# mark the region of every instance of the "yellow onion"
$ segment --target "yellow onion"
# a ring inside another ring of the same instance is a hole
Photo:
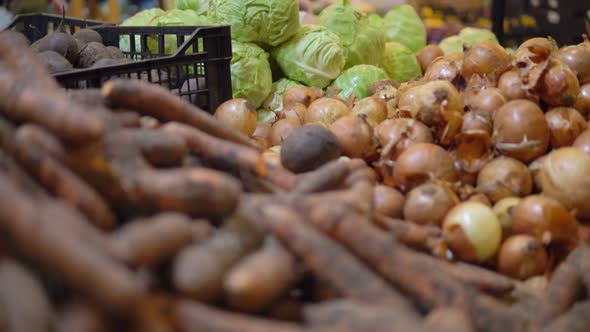
[[[465,52],[461,72],[463,77],[468,80],[474,75],[485,77],[495,82],[499,77],[503,73],[510,67],[511,59],[504,48],[497,43],[492,41],[485,40],[476,43]]]
[[[576,75],[568,66],[557,60],[551,59],[549,62],[548,68],[541,77],[539,84],[539,93],[541,100],[551,106],[573,106],[577,99],[580,92],[580,86]]]
[[[494,203],[504,198],[513,196],[520,197],[530,194],[532,190],[532,178],[526,165],[515,159],[501,156],[491,161],[483,167],[478,176],[477,183],[477,187],[478,191],[485,193]]]
[[[393,176],[397,187],[404,191],[408,191],[421,184],[431,180],[441,180],[445,182],[454,183],[458,178],[455,168],[453,159],[449,153],[438,145],[427,143],[418,143],[410,146],[397,158],[393,172]]]
[[[305,114],[304,122],[307,124],[321,123],[328,126],[341,117],[350,113],[348,106],[343,102],[335,98],[329,97],[324,97],[316,100],[310,104]]]
[[[408,194],[406,198],[403,210],[404,219],[413,222],[424,225],[433,225],[440,226],[444,218],[449,210],[460,202],[458,197],[448,186],[432,182],[423,184],[411,190]]]
[[[374,96],[369,96],[357,102],[353,108],[350,114],[357,115],[365,115],[367,120],[370,125],[374,127],[376,126],[387,118],[387,106],[386,101],[378,97]]]
[[[582,132],[586,130],[587,126],[586,120],[582,116],[576,109],[565,107],[557,107],[544,114],[550,131],[550,143],[553,148],[558,148],[572,145],[575,140]]]
[[[524,280],[534,276],[543,274],[549,267],[549,262],[548,255],[543,245],[535,237],[528,235],[516,235],[507,239],[502,245],[499,251],[497,263],[497,267],[499,272],[512,278],[519,280]]]

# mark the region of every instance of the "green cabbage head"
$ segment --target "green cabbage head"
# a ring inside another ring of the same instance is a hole
[[[259,108],[271,90],[272,86],[272,76],[270,66],[268,60],[269,55],[262,49],[256,45],[251,43],[243,43],[236,41],[232,41],[231,77],[233,98],[243,98],[248,100],[254,107]]]
[[[152,25],[151,22],[161,15],[165,14],[166,12],[159,8],[150,9],[144,10],[138,13],[122,22],[120,26],[148,26]],[[129,36],[124,36],[120,38],[119,44],[119,48],[124,52],[131,52],[130,41]],[[135,47],[136,51],[141,51],[141,46],[140,39],[137,35],[135,38]]]
[[[176,0],[176,1],[175,5],[177,9],[183,9],[181,10],[189,9],[195,11],[198,15],[206,14],[208,11],[212,0]]]
[[[460,37],[457,35],[453,36],[450,36],[446,38],[445,38],[439,42],[439,47],[443,50],[444,54],[448,54],[454,52],[461,52],[462,54],[463,50],[464,40]]]
[[[469,47],[473,46],[477,42],[486,40],[491,41],[498,43],[498,41],[494,33],[487,29],[483,29],[470,27],[466,27],[461,30],[458,36],[463,40],[465,44]]]
[[[344,51],[339,37],[325,27],[317,25],[303,25],[294,37],[287,42],[272,51],[272,55],[279,65],[284,74],[290,79],[298,81],[308,86],[323,88],[329,85],[331,81],[337,78],[341,73],[344,67],[345,63]]]
[[[377,65],[380,63],[384,48],[385,42],[385,38],[382,30],[370,23],[366,15],[358,11],[348,4],[348,0],[342,0],[342,2],[334,4],[322,11],[315,24],[323,25],[340,37],[344,49],[344,53],[346,60],[345,69],[360,64],[368,64]]]
[[[374,83],[380,80],[389,79],[387,73],[381,68],[371,65],[357,65],[346,70],[333,82],[332,86],[342,89],[339,96],[347,100],[353,93],[358,100],[362,99],[368,96],[368,91]]]
[[[424,24],[415,9],[411,5],[405,4],[392,8],[385,16],[383,22],[385,31],[386,41],[391,41],[400,43],[417,53],[426,45],[427,39],[427,35],[426,28]]]
[[[367,16],[367,18],[369,21],[369,23],[380,29],[383,29],[384,23],[383,17],[378,14],[374,13],[371,14]]]
[[[401,83],[405,82],[420,76],[422,74],[420,65],[414,53],[408,48],[402,44],[394,42],[387,42],[385,48],[385,52],[381,63],[381,67],[384,68],[390,78]]]
[[[151,22],[153,26],[206,26],[212,24],[212,20],[205,16],[198,15],[194,10],[188,10],[173,9],[156,18]],[[165,54],[173,54],[177,49],[177,37],[174,35],[165,35],[164,41],[165,43]],[[148,49],[153,53],[157,53],[158,48],[157,36],[148,37]],[[194,51],[190,48],[186,53],[191,53]],[[202,42],[200,42],[198,47],[202,49]]]
[[[242,42],[250,42],[255,43],[266,49],[278,46],[288,40],[297,33],[299,26],[299,9],[298,0],[212,0],[209,13],[216,21],[222,24],[230,25],[232,30],[232,38]]]

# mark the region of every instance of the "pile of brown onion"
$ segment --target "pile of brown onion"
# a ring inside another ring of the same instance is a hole
[[[511,277],[523,280],[547,272],[580,242],[580,224],[590,221],[590,131],[587,127],[590,112],[590,47],[588,42],[559,49],[551,39],[535,38],[522,44],[512,56],[496,43],[486,41],[477,43],[463,53],[444,54],[433,44],[418,56],[425,75],[414,81],[401,84],[388,80],[375,82],[368,97],[353,102],[323,94],[321,90],[298,85],[287,90],[274,120],[264,123],[253,124],[252,108],[244,101],[227,102],[217,110],[217,118],[253,138],[270,162],[277,163],[281,143],[298,128],[311,124],[321,124],[338,138],[343,156],[364,159],[377,175],[379,184],[375,188],[375,212],[381,215],[440,228],[449,251],[444,256],[493,268]]]

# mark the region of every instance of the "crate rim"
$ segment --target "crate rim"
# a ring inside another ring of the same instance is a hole
[[[16,25],[21,18],[32,17],[46,17],[59,19],[79,21],[88,22],[96,25],[93,27],[102,26],[117,26],[110,22],[105,21],[101,21],[89,19],[85,19],[74,17],[68,16],[64,16],[40,12],[38,13],[20,14],[14,16],[10,23],[4,30],[9,30],[16,26]]]

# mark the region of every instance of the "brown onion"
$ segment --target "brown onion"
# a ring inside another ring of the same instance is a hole
[[[546,155],[545,155],[536,159],[528,165],[529,173],[530,173],[533,180],[534,187],[536,191],[542,191],[542,189],[540,179],[540,173],[541,167],[546,157]]]
[[[460,202],[456,194],[445,185],[434,183],[425,183],[411,190],[407,195],[403,210],[404,219],[423,225],[433,225],[440,226],[448,211]]]
[[[463,57],[464,57],[462,52],[453,52],[437,58],[432,61],[424,74],[424,80],[428,81],[441,80],[445,80],[453,83],[453,82],[457,81],[460,76],[461,69],[463,64]]]
[[[423,48],[416,56],[419,63],[423,72],[427,72],[426,71],[428,67],[436,58],[444,56],[444,52],[439,46],[434,44],[430,44]]]
[[[475,194],[470,196],[464,201],[467,202],[475,202],[483,204],[489,207],[492,207],[492,203],[486,195],[482,193],[477,193]]]
[[[373,133],[373,129],[365,119],[364,115],[360,116],[352,115],[346,115],[335,121],[330,127],[330,129],[337,138],[342,150],[343,154],[351,158],[370,159],[376,157],[377,142]]]
[[[538,105],[528,100],[515,100],[507,103],[500,108],[496,113],[494,119],[494,129],[492,138],[496,149],[505,155],[527,163],[544,154],[549,144],[549,138],[550,132],[546,122],[544,114]]]
[[[398,108],[403,112],[408,112],[414,118],[419,120],[428,126],[435,126],[441,130],[440,140],[442,145],[449,145],[459,131],[461,125],[464,105],[457,89],[450,82],[443,80],[437,80],[418,85],[404,92],[400,97],[398,104]]]
[[[292,118],[296,119],[301,123],[303,123],[307,109],[308,108],[304,105],[299,103],[289,103],[291,104],[284,105],[280,113],[279,114],[279,119]]]
[[[565,47],[561,49],[557,52],[557,57],[565,64],[576,73],[579,83],[582,84],[590,83],[590,48],[582,44]]]
[[[513,196],[520,197],[530,194],[532,190],[532,178],[526,165],[515,159],[501,156],[493,160],[484,166],[478,175],[477,184],[478,191],[485,193],[494,203],[504,198]]]
[[[317,90],[303,85],[296,85],[284,91],[283,98],[283,105],[287,105],[293,103],[299,103],[305,105],[307,108],[312,102],[321,97]]]
[[[486,112],[481,112],[471,111],[464,114],[461,130],[462,133],[466,133],[474,131],[482,131],[491,134],[493,129],[492,122],[490,115]]]
[[[293,132],[301,126],[301,124],[298,119],[294,118],[286,118],[278,121],[273,124],[269,138],[269,142],[272,146],[279,145]]]
[[[388,186],[382,185],[378,185],[374,187],[374,194],[373,198],[374,204],[374,212],[382,215],[393,218],[402,218],[403,214],[403,209],[405,201],[404,195],[394,188]]]
[[[474,175],[482,169],[493,157],[492,144],[489,132],[481,130],[470,130],[461,133],[455,137],[456,148],[455,153],[455,158],[458,165],[463,171]]]
[[[268,140],[270,136],[271,130],[273,124],[270,122],[259,122],[252,136],[255,137],[257,136],[262,137]]]
[[[503,106],[507,101],[500,89],[496,88],[488,88],[478,93],[473,102],[470,109],[474,112],[488,114],[492,119],[496,110]]]
[[[369,96],[357,102],[353,108],[350,114],[357,115],[366,115],[366,119],[371,126],[376,126],[387,118],[387,108],[386,101],[378,97],[374,96]]]
[[[507,71],[501,75],[498,81],[498,88],[505,97],[507,101],[519,99],[528,99],[534,101],[538,101],[538,97],[530,91],[524,88],[522,80],[517,69]]]
[[[557,60],[551,59],[549,62],[548,68],[542,76],[539,83],[539,95],[544,102],[551,106],[573,106],[580,92],[580,86],[576,75],[568,66]]]
[[[376,129],[376,136],[382,148],[381,155],[391,160],[396,160],[400,154],[404,151],[411,145],[417,143],[432,143],[433,139],[431,131],[422,122],[412,119],[399,118],[395,119],[389,119],[382,122]]]
[[[513,226],[512,215],[514,207],[520,203],[521,198],[517,197],[507,197],[500,200],[493,206],[493,210],[497,217],[500,222],[502,229],[502,234],[503,240],[511,235]]]
[[[380,80],[372,84],[368,92],[368,95],[371,96],[383,90],[388,90],[391,88],[397,89],[398,88],[400,84],[394,80],[388,79],[384,79],[386,80]]]
[[[305,114],[304,122],[307,124],[318,123],[322,123],[328,126],[334,122],[334,121],[343,116],[349,114],[350,110],[346,104],[339,100],[331,97],[324,97],[316,100],[309,106]]]
[[[465,52],[461,72],[463,77],[468,80],[474,75],[484,76],[493,81],[497,80],[501,74],[505,72],[510,66],[511,59],[504,48],[497,43],[492,41],[485,40],[476,43]]]
[[[586,84],[585,84],[580,87],[580,92],[578,96],[574,105],[574,109],[575,108],[585,117],[587,117],[590,113],[590,83]]]
[[[590,154],[590,130],[587,130],[577,137],[572,146],[580,149],[584,152],[588,154]]]
[[[221,104],[216,110],[214,115],[216,119],[225,125],[248,136],[251,136],[255,130],[257,125],[257,114],[252,104],[245,99],[231,99]]]
[[[545,71],[548,65],[550,56],[557,48],[556,44],[553,39],[545,38],[533,38],[524,42],[517,50],[514,55],[514,65],[518,68],[521,79],[523,89],[527,90],[532,90],[536,88],[542,75]]]
[[[516,235],[507,239],[502,245],[499,251],[497,264],[497,268],[499,272],[512,278],[519,280],[524,280],[534,276],[542,274],[547,270],[549,265],[548,260],[548,255],[544,247],[535,237],[528,235]]]
[[[406,192],[421,184],[431,180],[437,179],[451,183],[457,181],[458,177],[454,165],[454,160],[448,152],[439,146],[431,143],[417,143],[408,147],[396,160],[393,174],[397,187]]]
[[[542,188],[545,195],[555,198],[569,209],[573,209],[578,217],[582,219],[590,219],[590,213],[590,177],[590,156],[578,148],[570,147],[557,149],[553,151],[547,156],[542,165],[539,175]]]
[[[563,245],[571,249],[577,243],[578,237],[578,223],[572,214],[558,201],[550,197],[543,195],[531,195],[521,200],[512,210],[512,230],[513,234],[527,234],[533,236],[546,245],[552,244]]]
[[[474,202],[464,202],[457,205],[448,212],[443,222],[443,236],[452,252],[455,256],[464,261],[480,263],[492,258],[495,254],[499,247],[501,239],[501,226],[496,216],[490,207],[480,203]]]
[[[549,112],[545,113],[546,120],[550,131],[550,143],[553,148],[557,148],[572,145],[575,140],[582,132],[586,130],[587,126],[586,120],[582,116],[576,109],[565,107],[558,107],[550,110]]]

